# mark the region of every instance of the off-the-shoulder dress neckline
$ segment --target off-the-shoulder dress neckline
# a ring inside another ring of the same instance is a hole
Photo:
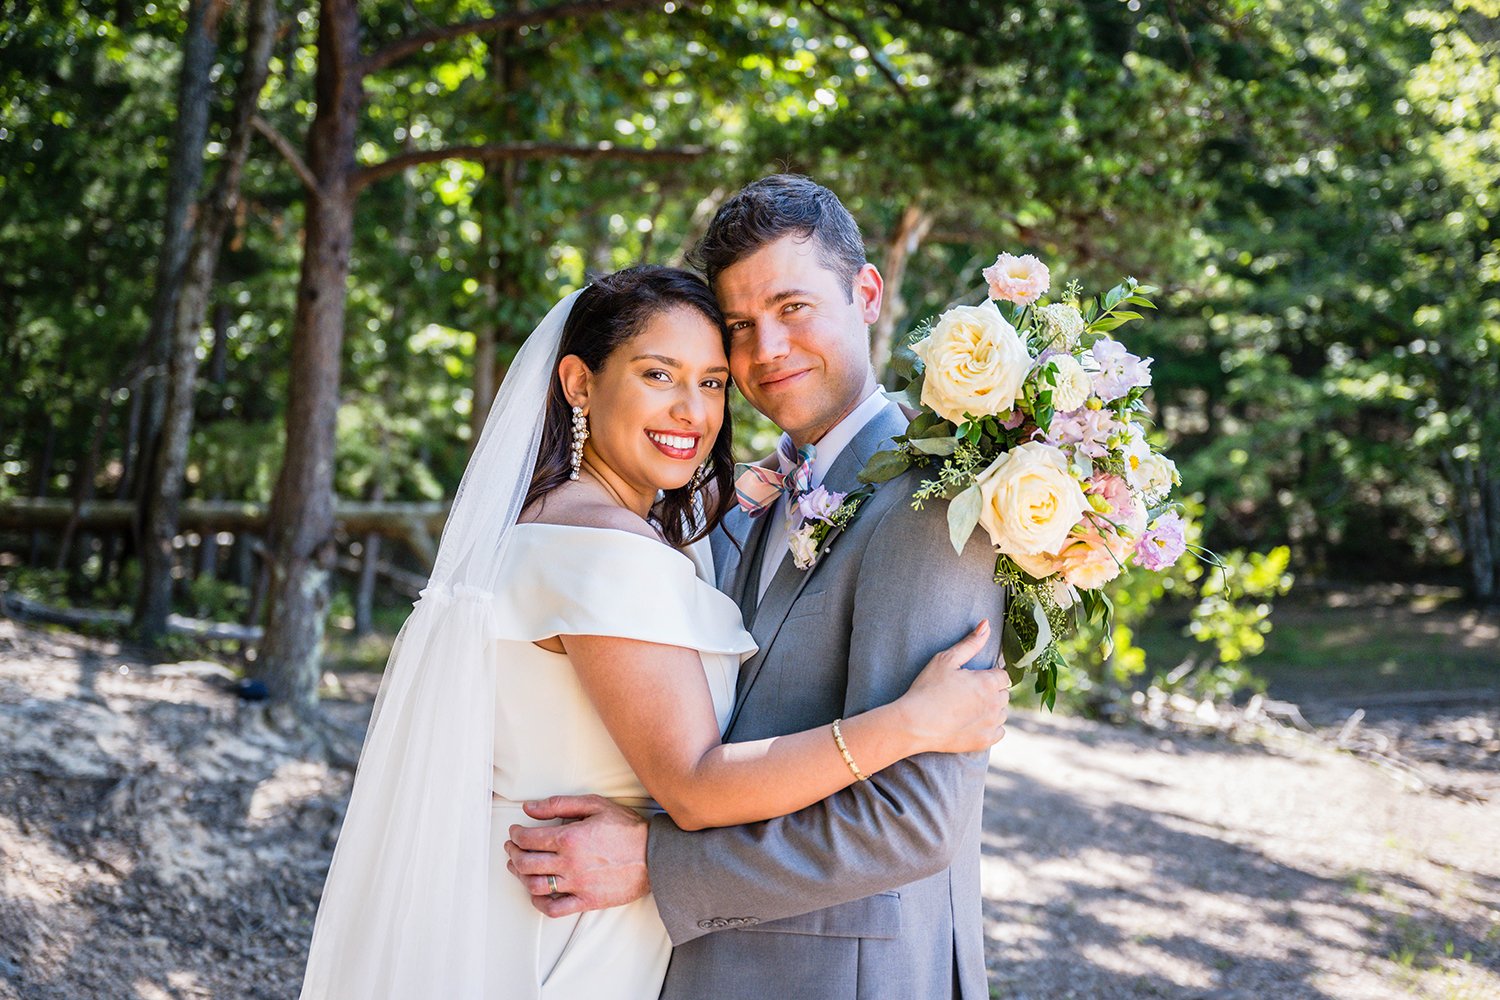
[[[550,528],[561,529],[567,531],[606,532],[617,535],[633,538],[664,551],[672,553],[688,562],[696,574],[696,564],[687,553],[674,547],[662,539],[649,537],[626,529],[606,526],[584,525],[536,521],[518,522],[513,527]]]

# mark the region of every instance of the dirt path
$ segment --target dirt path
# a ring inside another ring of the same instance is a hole
[[[1162,737],[1075,720],[1024,715],[995,755],[988,801],[983,869],[992,993],[1002,997],[1500,997],[1500,770],[1485,765],[1457,776],[1490,799],[1483,805],[1407,790],[1365,762],[1308,746],[1280,752],[1216,741]],[[79,1000],[295,997],[312,917],[348,789],[349,773],[271,732],[227,690],[224,672],[213,664],[147,665],[113,644],[26,630],[0,620],[0,998]],[[328,704],[355,750],[375,687],[372,675],[349,675],[346,700]],[[1500,724],[1500,710],[1475,723]]]
[[[1280,753],[1215,741],[1166,739],[1077,720],[1029,716],[1018,719],[994,756],[987,807],[984,873],[991,979],[996,995],[1015,998],[1217,997],[1228,998],[1500,997],[1500,772],[1471,773],[1470,787],[1491,794],[1486,805],[1405,790],[1388,775],[1345,754],[1309,747]]]

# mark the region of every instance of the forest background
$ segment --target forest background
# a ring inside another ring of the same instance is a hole
[[[1074,702],[1100,708],[1133,685],[1218,699],[1262,684],[1245,666],[1266,644],[1275,599],[1326,609],[1329,589],[1380,586],[1424,607],[1491,608],[1500,600],[1500,260],[1492,232],[1500,189],[1500,0],[812,0],[796,4],[606,0],[500,5],[463,0],[101,2],[0,3],[0,591],[7,614],[134,636],[173,652],[199,648],[239,663],[259,693],[305,718],[329,663],[378,665],[426,574],[444,510],[506,363],[545,309],[588,276],[642,261],[679,262],[719,203],[740,184],[777,169],[807,173],[837,191],[855,214],[887,283],[887,307],[872,339],[878,367],[922,318],[982,294],[979,269],[1001,251],[1037,253],[1065,281],[1100,292],[1127,274],[1159,287],[1159,312],[1118,332],[1137,353],[1153,355],[1159,440],[1178,463],[1203,544],[1225,556],[1223,574],[1186,560],[1170,574],[1120,585],[1113,647],[1085,632]],[[1377,648],[1392,684],[1494,684],[1495,650],[1399,644],[1366,617],[1340,641],[1365,673]],[[1329,669],[1328,618],[1297,616],[1281,665],[1302,672]],[[741,406],[741,451],[761,453],[775,438]]]

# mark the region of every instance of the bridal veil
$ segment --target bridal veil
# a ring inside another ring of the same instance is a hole
[[[382,679],[362,749],[351,797],[317,914],[300,1000],[407,1000],[419,997],[484,1000],[491,824],[491,764],[495,719],[495,676],[488,647],[495,634],[490,605],[498,568],[524,501],[539,446],[548,392],[564,325],[578,293],[574,292],[552,308],[518,353],[498,394],[453,501],[429,582],[396,639]]]

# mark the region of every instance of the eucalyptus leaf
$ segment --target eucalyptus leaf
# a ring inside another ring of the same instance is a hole
[[[860,481],[866,483],[880,483],[892,479],[906,471],[910,466],[910,458],[901,450],[886,450],[877,452],[872,456],[858,475]]]
[[[914,449],[927,454],[941,456],[953,455],[957,447],[958,438],[950,436],[937,437],[913,438],[909,440]]]
[[[957,553],[962,554],[966,544],[979,521],[983,503],[982,495],[979,487],[975,485],[964,490],[951,500],[948,509],[948,521],[951,544]]]
[[[905,381],[910,381],[917,373],[919,358],[909,345],[903,344],[895,348],[892,352],[889,364],[889,370],[896,376]]]
[[[943,430],[946,421],[935,413],[925,410],[913,419],[908,427],[907,437],[916,437],[927,436],[935,430]]]

